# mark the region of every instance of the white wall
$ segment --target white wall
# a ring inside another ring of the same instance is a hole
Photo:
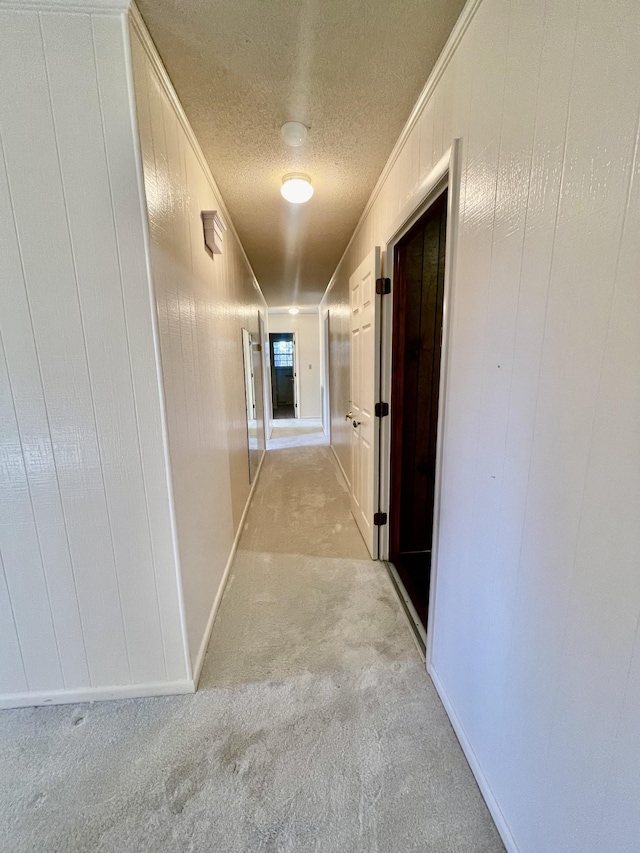
[[[162,403],[155,357],[152,311],[144,245],[143,216],[126,60],[123,17],[116,15],[20,12],[0,10],[0,484],[0,706],[190,689],[190,676],[183,637],[162,429]]]
[[[270,313],[268,318],[269,332],[277,333],[281,332],[286,333],[296,332],[296,339],[298,368],[299,410],[298,417],[303,418],[321,418],[320,353],[320,339],[317,313],[302,313],[295,315]]]
[[[392,221],[455,137],[461,138],[463,167],[444,445],[444,476],[433,660],[434,675],[510,850],[532,853],[605,853],[637,850],[640,827],[640,524],[640,163],[638,159],[640,24],[637,2],[513,0],[472,0],[470,26],[459,28],[427,88],[424,104],[412,117],[320,308],[330,308],[333,440],[345,470],[349,470],[348,446],[341,416],[348,387],[348,277],[373,246],[386,243]]]
[[[266,312],[266,305],[203,156],[138,13],[132,15],[132,58],[150,229],[152,270],[156,296],[180,559],[191,661],[197,677],[230,560],[233,545],[250,492],[241,328],[246,328],[258,337],[258,311]],[[222,254],[211,257],[204,247],[200,211],[217,209],[227,227]],[[256,405],[261,449],[264,445],[262,376],[256,375]]]

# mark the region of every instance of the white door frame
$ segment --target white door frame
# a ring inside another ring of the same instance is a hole
[[[460,183],[460,140],[456,139],[435,167],[423,181],[415,194],[398,214],[389,231],[383,263],[385,277],[391,279],[391,295],[384,299],[382,311],[380,383],[381,399],[390,403],[392,383],[393,282],[395,249],[397,244],[444,190],[448,188],[443,314],[443,327],[438,416],[434,505],[432,554],[427,633],[426,664],[431,666],[438,568],[438,547],[443,468],[443,441],[446,410],[447,378],[454,302],[453,283],[455,279],[455,242],[458,222]],[[380,506],[388,512],[390,496],[391,416],[380,419]],[[379,558],[389,560],[389,526],[379,527]]]
[[[259,342],[261,357],[261,365],[263,408],[263,424],[264,448],[271,432],[272,410],[270,360],[270,349],[269,344],[268,331],[265,327],[265,315],[263,311],[259,309],[258,314]]]
[[[293,339],[293,353],[294,357],[293,359],[294,381],[293,385],[294,397],[294,418],[299,419],[301,416],[299,406],[299,400],[300,396],[299,391],[299,370],[300,366],[299,363],[298,350],[297,331],[292,331]]]
[[[329,359],[330,337],[330,314],[328,309],[320,312],[322,359],[322,378],[323,394],[322,407],[323,427],[325,434],[329,439],[329,443],[331,443],[331,420],[330,397],[330,363]]]

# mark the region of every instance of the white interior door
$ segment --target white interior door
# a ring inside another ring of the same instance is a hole
[[[351,340],[351,408],[349,415],[351,419],[351,509],[371,556],[376,559],[378,555],[378,537],[373,517],[376,510],[378,485],[378,432],[376,419],[374,414],[379,364],[379,337],[378,307],[379,297],[376,297],[376,280],[380,275],[380,248],[376,247],[350,278]]]

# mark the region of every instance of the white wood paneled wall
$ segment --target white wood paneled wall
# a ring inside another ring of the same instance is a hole
[[[4,11],[0,11],[0,503],[0,704],[9,705],[192,689],[180,607],[162,426],[162,402],[156,361],[140,187],[127,65],[126,21],[124,16]]]
[[[640,523],[640,173],[638,126],[640,110],[640,17],[636,0],[614,3],[572,0],[472,0],[390,161],[322,304],[331,311],[333,439],[345,470],[349,470],[348,439],[342,420],[348,367],[346,313],[349,276],[374,245],[385,244],[394,218],[455,137],[461,139],[463,164],[445,436],[439,572],[434,632],[433,674],[510,850],[525,853],[603,853],[637,850],[640,831]]]
[[[249,495],[248,461],[241,330],[243,326],[258,337],[258,313],[267,307],[202,154],[139,14],[133,11],[131,38],[135,87],[150,228],[152,266],[157,306],[182,578],[191,659],[197,677]],[[207,209],[219,210],[227,226],[222,254],[211,257],[205,250],[200,212]],[[255,375],[259,444],[264,449],[262,376]]]

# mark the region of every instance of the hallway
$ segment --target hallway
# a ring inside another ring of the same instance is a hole
[[[185,851],[323,853],[432,851],[436,853],[495,853],[504,849],[417,651],[382,564],[370,561],[349,510],[348,493],[327,446],[268,451],[213,633],[197,695],[17,710],[0,714],[0,825],[9,828],[0,837],[2,853]]]
[[[270,437],[267,441],[267,449],[274,450],[313,445],[329,445],[329,438],[325,435],[321,419],[306,419],[302,420],[290,419],[272,421]]]

